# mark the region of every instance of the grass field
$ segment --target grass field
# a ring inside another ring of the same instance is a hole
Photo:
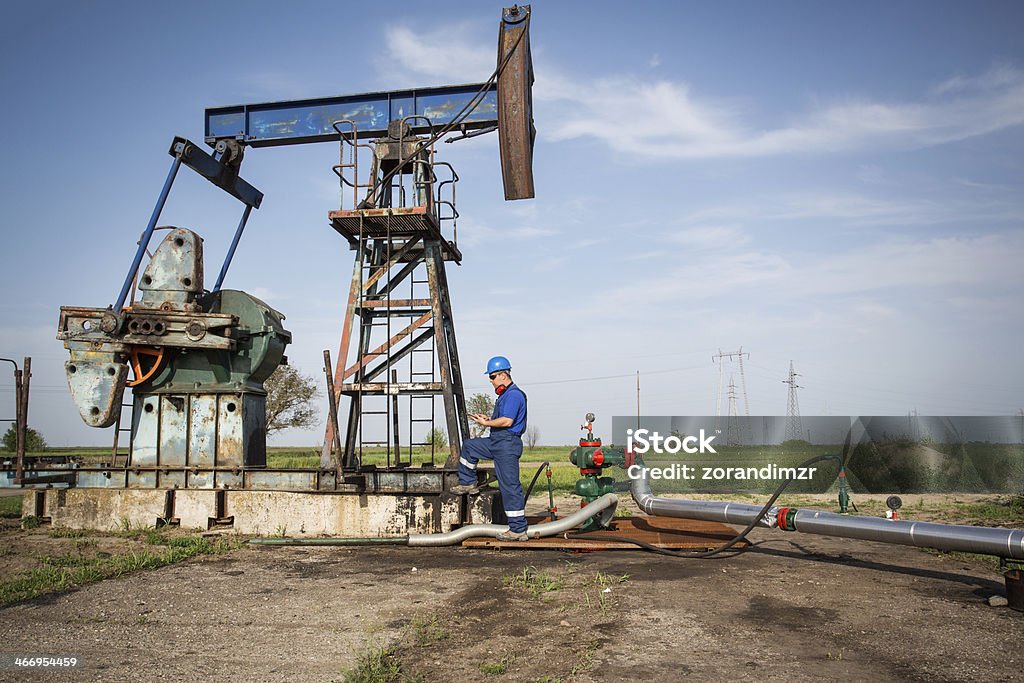
[[[977,443],[970,443],[950,448],[934,445],[928,448],[939,460],[928,465],[915,455],[916,444],[899,444],[855,450],[848,461],[848,482],[855,493],[933,493],[962,492],[1016,494],[1024,493],[1024,457],[1019,446]],[[797,443],[783,446],[718,447],[715,454],[685,456],[648,454],[645,459],[646,466],[663,468],[676,464],[692,466],[692,479],[652,481],[654,490],[659,493],[767,494],[780,484],[780,478],[738,477],[735,468],[794,467],[814,456],[842,453],[842,445],[825,446]],[[568,461],[572,446],[540,446],[524,452],[521,461],[521,478],[527,486],[540,463],[551,462],[553,487],[556,492],[571,492],[580,474]],[[320,461],[319,447],[270,447],[266,464],[271,468],[316,468]],[[793,480],[786,492],[795,494],[823,493],[837,490],[838,460],[828,460],[813,464],[817,468],[811,480]],[[112,460],[108,448],[51,448],[44,454],[73,456],[81,462],[95,464]],[[447,455],[446,451],[417,448],[412,453],[412,465],[442,465]],[[388,457],[385,449],[375,448],[362,451],[363,464],[382,466],[387,465]],[[727,478],[705,477],[704,468],[734,468]],[[624,481],[626,474],[622,469],[613,468],[605,471],[605,475]],[[543,488],[547,485],[543,478],[537,484]]]

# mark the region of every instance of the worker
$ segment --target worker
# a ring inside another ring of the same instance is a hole
[[[459,485],[452,488],[451,492],[460,494],[477,492],[477,466],[480,459],[493,460],[509,530],[498,534],[496,539],[507,541],[524,541],[528,539],[524,494],[519,474],[519,460],[523,449],[522,436],[526,429],[527,419],[527,396],[512,380],[510,362],[505,356],[495,356],[487,362],[487,374],[497,395],[493,413],[490,417],[481,413],[468,415],[477,424],[491,429],[487,438],[470,438],[463,442],[459,467]]]

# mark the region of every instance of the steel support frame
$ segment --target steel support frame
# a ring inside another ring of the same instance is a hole
[[[386,258],[387,249],[382,240],[375,240],[371,249],[360,251],[369,257],[371,276],[362,281],[361,272],[367,264],[356,256],[334,375],[334,396],[337,401],[346,393],[351,396],[344,445],[343,467],[349,470],[358,469],[356,455],[362,406],[360,387],[370,385],[373,380],[428,340],[434,340],[440,378],[440,392],[444,400],[449,449],[444,467],[450,469],[456,466],[463,441],[469,434],[462,378],[442,248],[436,240],[414,238],[394,251],[390,259]],[[369,327],[375,318],[388,314],[409,316],[413,306],[429,306],[428,310],[409,323],[385,342],[371,350],[369,346]],[[386,299],[400,283],[408,278],[421,263],[426,267],[429,298],[395,301]],[[426,395],[437,393],[426,383],[397,384],[393,392]],[[328,421],[321,460],[323,467],[332,462],[331,448],[336,442],[332,423]],[[363,330],[353,361],[349,359],[355,322],[357,318]],[[388,268],[408,258],[409,262],[386,282],[381,282]],[[371,361],[383,356],[384,360],[371,368]],[[430,322],[430,327],[417,334],[413,333]],[[400,348],[396,345],[409,338]]]
[[[317,98],[212,107],[205,110],[205,141],[212,146],[219,140],[233,139],[253,147],[269,147],[295,144],[337,141],[338,131],[333,124],[340,121],[352,121],[357,128],[356,139],[377,139],[387,133],[389,123],[413,115],[427,116],[433,125],[413,125],[413,134],[428,133],[451,122],[450,117],[474,97],[486,84],[476,83]],[[464,131],[492,128],[498,124],[497,105],[497,84],[491,84],[480,106],[465,118],[456,130]]]

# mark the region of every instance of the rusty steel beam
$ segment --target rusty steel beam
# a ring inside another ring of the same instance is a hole
[[[333,389],[336,401],[341,395],[342,386],[344,379],[344,371],[350,343],[353,319],[361,290],[360,280],[361,270],[361,260],[357,257],[354,265],[349,294],[336,364],[334,372]],[[325,433],[321,456],[321,465],[326,467],[330,463],[331,457],[331,444],[335,438],[336,428],[329,420],[325,428]],[[350,406],[350,411],[354,406]]]
[[[333,437],[331,444],[333,445],[337,468],[339,472],[342,468],[340,435],[337,422],[338,416],[337,396],[333,390],[333,386],[331,374],[331,363],[330,350],[323,350],[325,378],[327,382],[328,392],[328,407],[330,412],[328,421]]]
[[[400,461],[399,406],[398,394],[393,393],[391,397],[391,401],[393,437],[393,443],[395,454],[395,466],[398,466]],[[398,384],[397,375],[397,371],[392,370],[390,377],[392,384]],[[410,463],[411,465],[412,447],[410,443]],[[389,468],[391,463],[389,457]],[[412,436],[410,432],[410,441]]]
[[[380,292],[380,296],[390,296],[391,292],[411,275],[422,261],[419,257],[405,264],[398,273],[391,276]]]
[[[388,382],[361,382],[346,384],[343,393],[350,395],[359,393],[368,394],[384,395],[408,393],[436,394],[444,392],[443,384],[436,382],[400,382],[396,384]]]
[[[358,308],[375,308],[379,307],[390,308],[398,308],[421,307],[430,306],[432,302],[428,299],[411,299],[403,300],[381,299],[364,299]]]
[[[372,286],[393,267],[403,260],[402,259],[410,253],[415,246],[419,243],[420,239],[418,236],[414,236],[405,243],[392,257],[386,264],[382,266],[369,277],[366,280],[363,285],[364,290]],[[391,279],[389,277],[389,285]]]
[[[428,312],[416,320],[411,323],[386,342],[366,354],[359,360],[344,371],[343,379],[346,379],[368,363],[371,359],[385,354],[383,353],[410,334],[415,330],[430,320],[432,314]]]
[[[433,313],[433,321],[435,346],[439,362],[438,365],[445,408],[445,413],[450,452],[445,464],[446,468],[454,467],[460,457],[461,441],[458,437],[461,433],[459,415],[453,388],[451,358],[446,331],[444,325],[444,313],[442,308],[440,288],[443,286],[444,266],[438,245],[430,244],[426,246],[426,261]]]
[[[237,324],[237,317],[228,313],[211,313],[199,311],[186,312],[182,311],[136,308],[126,313],[122,324],[125,331],[113,338],[104,329],[104,325],[116,325],[109,309],[72,306],[61,306],[57,338],[68,343],[81,342],[106,344],[112,350],[121,351],[128,345],[183,347],[234,350],[237,342],[230,336],[232,327]]]
[[[470,438],[464,388],[460,364],[451,303],[446,271],[442,263],[439,269],[439,295],[444,327],[451,365],[451,378],[461,439],[458,434],[449,434],[449,441],[457,440],[456,447],[461,455],[461,444],[463,440]],[[458,459],[453,459],[450,466],[454,467]]]
[[[29,405],[29,390],[31,375],[31,357],[24,357],[22,370],[16,372],[17,400],[16,411],[17,415],[16,432],[16,481],[21,482],[24,472],[24,462],[27,438],[28,413]]]
[[[392,364],[396,363],[407,356],[425,341],[433,336],[434,332],[433,327],[429,327],[412,339],[405,345],[391,354],[391,358]],[[386,360],[374,368],[367,371],[364,376],[364,380],[368,381],[377,377],[389,366]]]
[[[529,38],[530,5],[504,8],[499,34],[498,55],[498,131],[502,173],[506,200],[533,198],[535,194],[533,172],[533,148],[536,133],[532,113],[532,87],[534,80]]]

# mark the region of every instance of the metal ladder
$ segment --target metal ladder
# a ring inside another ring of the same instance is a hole
[[[127,453],[123,455],[118,454],[120,432],[132,432],[132,419],[134,407],[134,400],[128,403],[122,403],[121,407],[122,409],[118,417],[113,426],[113,442],[111,454],[113,467],[118,468],[127,468],[130,463],[132,442],[131,437],[129,440]],[[129,421],[129,428],[122,427],[122,421],[125,414],[125,409],[128,409]],[[123,462],[119,462],[119,458],[123,458]],[[131,390],[127,386],[126,391]]]

